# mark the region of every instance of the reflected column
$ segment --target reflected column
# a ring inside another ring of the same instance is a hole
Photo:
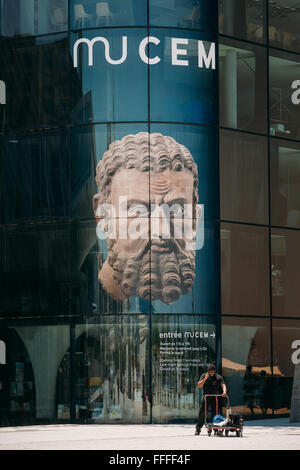
[[[224,59],[223,68],[224,66],[223,81],[222,85],[223,89],[222,92],[224,105],[223,106],[223,121],[227,127],[233,128],[237,128],[237,52],[234,50],[227,50]]]

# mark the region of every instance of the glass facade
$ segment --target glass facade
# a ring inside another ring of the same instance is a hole
[[[300,277],[300,231],[299,63],[298,7],[296,1],[192,0],[1,0],[0,5],[0,313],[0,426],[42,423],[196,423],[201,393],[195,384],[211,362],[225,378],[232,409],[248,418],[289,415],[295,367],[299,362],[300,302],[298,285]]]

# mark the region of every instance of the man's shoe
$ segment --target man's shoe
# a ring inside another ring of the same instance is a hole
[[[201,430],[197,430],[197,428],[194,435],[199,435],[201,432]]]

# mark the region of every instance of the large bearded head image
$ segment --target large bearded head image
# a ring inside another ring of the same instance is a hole
[[[128,222],[140,222],[140,237],[121,236],[118,228],[115,237],[107,237],[108,258],[99,271],[98,277],[104,289],[116,300],[124,300],[134,295],[150,301],[159,300],[169,305],[181,296],[191,291],[195,275],[195,252],[188,245],[185,230],[180,237],[174,236],[176,224],[183,224],[183,215],[186,207],[192,208],[188,216],[191,220],[192,239],[196,233],[196,210],[198,199],[198,184],[197,167],[189,150],[170,137],[155,133],[142,132],[138,134],[125,136],[122,140],[113,142],[103,156],[96,169],[96,181],[99,191],[94,197],[94,211],[96,219],[104,232],[108,231],[107,219],[103,215],[99,215],[99,208],[105,204],[114,207],[114,218],[121,223],[124,213],[121,209],[120,202],[126,200]],[[163,207],[176,208],[170,212],[169,225],[163,223],[164,211],[159,209]],[[176,213],[179,207],[180,218]]]

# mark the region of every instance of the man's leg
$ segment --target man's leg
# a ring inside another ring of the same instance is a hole
[[[200,434],[201,430],[202,427],[205,421],[205,401],[203,396],[202,396],[200,404],[199,412],[198,417],[195,434]]]

